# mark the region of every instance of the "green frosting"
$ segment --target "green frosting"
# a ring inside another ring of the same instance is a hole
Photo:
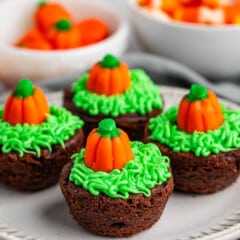
[[[100,63],[101,66],[105,68],[110,68],[110,69],[114,68],[119,67],[120,63],[119,59],[116,57],[110,54],[107,54]]]
[[[190,100],[190,102],[204,99],[208,97],[207,89],[206,87],[202,85],[192,84],[190,90],[189,94],[186,95],[185,97],[186,97],[189,102]]]
[[[60,30],[61,31],[67,31],[71,29],[72,27],[71,22],[69,20],[65,19],[62,19],[60,20],[56,23],[55,24],[56,29]]]
[[[78,80],[72,85],[73,99],[75,106],[82,109],[86,111],[91,115],[94,116],[99,114],[113,116],[111,117],[116,117],[123,114],[130,113],[139,113],[140,115],[144,115],[150,112],[155,108],[158,109],[162,109],[163,105],[163,102],[159,92],[159,88],[155,85],[149,77],[143,70],[138,69],[130,71],[131,77],[131,87],[122,94],[110,96],[101,95],[97,94],[91,92],[86,89],[86,82],[89,75],[85,74]]]
[[[101,192],[112,198],[118,198],[127,199],[130,194],[135,194],[142,193],[146,196],[151,196],[151,189],[157,185],[165,182],[172,176],[169,170],[170,162],[168,156],[162,156],[160,151],[156,145],[149,143],[150,144],[145,144],[136,141],[131,143],[132,151],[133,149],[134,160],[129,161],[122,170],[116,169],[108,173],[100,171],[96,172],[86,166],[84,160],[85,148],[79,153],[73,155],[74,163],[70,173],[69,180],[79,186],[81,186],[90,192],[94,195],[99,195]]]
[[[99,122],[98,126],[98,130],[97,131],[101,137],[115,138],[115,137],[119,136],[120,132],[118,128],[117,129],[116,124],[114,120],[110,118],[106,118],[108,119],[105,119]]]
[[[24,124],[22,125],[18,124],[13,126],[6,122],[2,120],[3,113],[3,109],[0,109],[0,143],[1,149],[3,153],[9,153],[13,151],[19,152],[20,156],[22,156],[26,153],[30,153],[35,154],[40,157],[42,148],[47,148],[51,151],[54,144],[60,144],[64,149],[64,142],[74,135],[76,130],[81,128],[83,125],[83,121],[78,117],[73,115],[65,109],[54,106],[50,106],[50,113],[47,118],[46,121],[38,125],[34,125]]]
[[[15,96],[21,98],[25,98],[29,96],[32,96],[34,92],[34,88],[32,82],[28,79],[23,79],[19,81],[17,85],[16,89],[13,94]]]
[[[166,145],[171,148],[175,152],[193,152],[197,156],[201,156],[205,157],[211,154],[217,154],[221,152],[225,152],[230,151],[236,149],[240,147],[240,110],[232,110],[226,109],[223,105],[222,107],[224,118],[224,123],[218,128],[214,130],[210,130],[205,133],[196,131],[192,134],[182,131],[178,129],[176,120],[177,118],[178,106],[174,106],[167,111],[163,114],[158,116],[155,118],[151,118],[149,126],[150,134],[150,139],[161,143]]]

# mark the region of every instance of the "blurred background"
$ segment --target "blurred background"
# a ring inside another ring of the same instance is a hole
[[[70,51],[71,54],[62,52],[61,54],[50,56],[45,58],[46,65],[44,62],[44,57],[41,57],[41,65],[32,67],[31,64],[39,57],[33,56],[33,60],[23,50],[8,49],[8,45],[16,36],[20,36],[19,30],[11,35],[5,31],[7,28],[9,33],[25,27],[10,27],[19,23],[19,19],[24,16],[24,5],[29,6],[28,2],[37,3],[33,0],[0,0],[0,13],[2,20],[0,24],[0,35],[4,39],[0,41],[0,87],[1,99],[4,99],[6,95],[13,85],[14,81],[18,81],[18,74],[19,69],[26,71],[31,69],[31,72],[52,71],[46,67],[55,64],[62,72],[60,76],[54,75],[50,75],[56,77],[42,77],[40,82],[38,77],[35,83],[43,87],[46,92],[58,91],[68,86],[71,82],[75,80],[77,75],[88,70],[90,63],[95,61],[107,52],[116,54],[120,56],[133,68],[141,67],[148,72],[155,82],[162,85],[187,88],[193,83],[203,84],[217,93],[221,97],[232,101],[236,103],[240,103],[240,84],[238,62],[240,62],[240,28],[237,26],[210,27],[212,26],[196,27],[193,25],[176,24],[167,22],[146,12],[138,7],[134,0],[103,0],[99,1],[90,0],[86,1],[93,4],[97,3],[111,9],[115,15],[119,15],[120,19],[116,20],[120,22],[125,21],[125,26],[120,29],[115,28],[114,23],[111,23],[111,17],[106,15],[103,12],[98,16],[110,22],[110,27],[115,34],[104,42],[92,47],[88,47],[82,50],[76,50],[82,57],[77,59],[77,53],[73,50]],[[20,16],[19,11],[12,12],[13,19],[10,20],[9,14],[4,8],[8,9],[10,5],[5,7],[4,2],[12,2],[11,10],[16,2],[22,4],[22,16]],[[81,66],[78,71],[68,69],[65,73],[61,64],[65,63],[71,66],[76,65]],[[73,1],[65,1],[71,8],[71,4],[77,9],[72,2],[78,2],[78,0]],[[69,55],[74,55],[74,59],[68,60]],[[18,19],[14,22],[14,14],[18,15]],[[28,16],[28,26],[31,21]],[[30,10],[26,10],[27,15]],[[88,58],[92,58],[89,63]],[[69,74],[71,70],[74,74]],[[20,77],[24,76],[21,72]],[[74,14],[78,14],[76,10]],[[27,63],[24,62],[26,58]]]

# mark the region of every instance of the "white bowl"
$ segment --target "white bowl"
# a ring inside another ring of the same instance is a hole
[[[128,36],[129,32],[128,25],[118,12],[109,6],[105,5],[97,0],[54,0],[54,2],[60,2],[72,13],[76,20],[94,16],[99,18],[106,22],[112,34],[107,39],[93,45],[85,47],[70,50],[48,51],[43,51],[31,50],[14,47],[13,44],[19,37],[33,25],[33,14],[39,0],[8,0],[6,1],[0,1],[0,14],[1,18],[0,25],[0,81],[8,85],[15,84],[20,78],[29,78],[34,82],[68,77],[69,78],[76,76],[80,73],[88,68],[94,63],[102,58],[105,54],[110,53],[119,56],[125,51],[128,45]]]
[[[187,65],[199,73],[215,80],[226,80],[230,78],[234,78],[240,75],[240,26],[209,26],[180,23],[169,20],[152,13],[138,6],[136,0],[129,0],[128,2],[133,23],[135,27],[140,41],[147,50],[175,60]]]

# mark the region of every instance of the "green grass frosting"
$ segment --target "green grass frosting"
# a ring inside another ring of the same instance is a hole
[[[182,131],[178,129],[176,120],[177,118],[178,106],[174,106],[164,113],[165,114],[160,115],[155,118],[151,118],[149,126],[150,134],[150,139],[166,145],[170,148],[175,152],[192,152],[197,156],[201,156],[205,157],[211,154],[217,154],[221,152],[227,152],[236,149],[240,147],[240,110],[232,110],[226,109],[223,105],[222,107],[224,118],[224,123],[218,128],[214,130],[207,131],[206,133],[196,131],[192,134]]]
[[[144,115],[150,112],[155,108],[158,109],[162,109],[163,105],[163,102],[159,92],[159,88],[155,85],[146,73],[142,69],[130,70],[131,78],[131,87],[122,94],[110,96],[101,95],[91,92],[86,89],[86,82],[88,78],[89,74],[87,73],[81,76],[72,86],[73,97],[73,101],[76,107],[80,108],[88,112],[89,114],[94,116],[99,114],[113,116],[111,117],[116,117],[123,114],[130,113],[139,113],[140,115]]]
[[[10,125],[9,123],[2,120],[3,113],[3,109],[0,109],[0,141],[1,151],[6,154],[14,151],[19,152],[20,156],[22,156],[26,153],[30,153],[35,154],[40,157],[42,148],[46,148],[52,151],[52,146],[56,144],[60,144],[64,149],[64,142],[74,135],[76,130],[80,129],[84,124],[82,120],[78,117],[73,115],[68,111],[63,108],[58,107],[54,106],[50,106],[50,113],[47,118],[46,121],[38,125],[21,124],[14,125]]]
[[[101,192],[112,198],[118,198],[127,199],[131,193],[132,194],[142,193],[146,196],[151,196],[151,189],[157,185],[165,182],[172,176],[169,170],[170,162],[168,156],[162,156],[160,151],[157,146],[151,143],[145,144],[135,141],[130,143],[133,151],[134,159],[127,163],[122,170],[116,169],[110,172],[94,171],[86,166],[84,162],[85,149],[81,150],[81,152],[73,155],[74,161],[73,166],[70,173],[69,180],[78,186],[81,186],[90,192],[94,195],[99,195]]]

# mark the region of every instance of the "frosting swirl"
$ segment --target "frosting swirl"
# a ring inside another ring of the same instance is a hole
[[[142,193],[146,196],[151,196],[151,189],[157,185],[166,182],[171,177],[171,173],[169,170],[170,162],[168,156],[162,156],[160,150],[152,143],[145,144],[135,141],[131,143],[134,156],[134,160],[129,161],[121,170],[116,169],[108,173],[100,171],[96,172],[86,166],[84,160],[85,149],[81,150],[81,152],[73,155],[74,161],[69,177],[69,180],[78,186],[81,186],[90,192],[94,195],[99,195],[101,192],[112,198],[118,198],[127,199],[131,193],[132,194]]]
[[[41,148],[48,148],[51,152],[52,148],[52,145],[59,144],[64,148],[64,142],[74,135],[75,131],[83,126],[83,121],[78,117],[73,115],[65,109],[54,106],[50,106],[50,113],[47,118],[42,124],[36,125],[23,124],[11,125],[9,123],[2,120],[3,113],[3,109],[0,109],[0,141],[1,151],[4,153],[9,153],[13,151],[19,152],[21,158],[25,153],[29,153],[36,154],[39,158],[41,154]]]
[[[205,133],[196,131],[192,134],[182,131],[178,129],[176,121],[178,109],[178,106],[174,106],[172,107],[164,113],[160,115],[155,118],[151,118],[149,123],[150,137],[151,140],[157,141],[168,146],[175,152],[193,152],[197,156],[201,156],[205,157],[211,154],[217,154],[221,152],[225,152],[230,151],[236,149],[240,147],[240,110],[231,110],[227,109],[223,104],[222,109],[224,117],[224,123],[218,128],[214,130],[210,130]]]
[[[109,96],[101,95],[96,94],[87,90],[86,88],[86,84],[89,74],[85,74],[80,77],[72,86],[73,97],[73,101],[76,107],[80,108],[88,112],[89,114],[94,116],[99,114],[113,116],[111,117],[116,117],[122,114],[131,113],[139,113],[140,115],[144,115],[150,112],[155,108],[158,109],[162,109],[163,105],[162,99],[159,93],[159,89],[152,81],[146,73],[140,69],[130,71],[131,77],[131,87],[122,94]]]

